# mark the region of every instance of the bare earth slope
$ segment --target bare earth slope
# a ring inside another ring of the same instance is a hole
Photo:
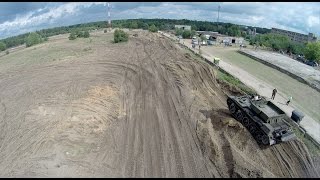
[[[226,107],[226,96],[216,82],[213,68],[202,62],[191,59],[173,43],[154,34],[139,31],[139,38],[131,37],[128,43],[113,44],[109,42],[113,34],[98,33],[92,37],[92,42],[82,39],[71,41],[64,39],[38,46],[30,51],[46,51],[59,47],[58,53],[71,47],[74,54],[52,60],[47,59],[45,63],[32,63],[28,65],[12,66],[1,57],[0,92],[0,177],[7,177],[318,177],[305,145],[299,141],[295,141],[265,149],[261,149],[245,129],[231,118]],[[20,64],[17,59],[13,64]],[[28,49],[22,53],[28,53]]]

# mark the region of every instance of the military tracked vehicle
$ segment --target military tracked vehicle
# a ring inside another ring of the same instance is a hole
[[[293,131],[289,122],[291,119],[278,107],[270,101],[269,101],[264,98],[254,98],[253,96],[245,95],[243,96],[228,96],[227,100],[227,104],[230,112],[231,112],[235,119],[245,126],[253,136],[259,144],[266,145],[272,145],[296,139],[296,137]]]

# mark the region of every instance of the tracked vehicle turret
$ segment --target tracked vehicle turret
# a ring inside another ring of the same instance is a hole
[[[259,144],[268,145],[272,145],[296,139],[296,137],[289,123],[291,119],[278,107],[270,101],[269,101],[264,98],[256,99],[248,95],[243,96],[228,96],[227,101],[228,107],[234,118],[246,127],[256,140]]]

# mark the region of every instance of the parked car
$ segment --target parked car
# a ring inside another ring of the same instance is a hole
[[[207,42],[206,41],[202,41],[201,44],[203,46],[207,46]]]
[[[199,44],[197,39],[192,39],[191,45],[192,44],[198,45]]]
[[[208,40],[207,43],[209,45],[213,45],[215,43],[212,41]]]
[[[318,65],[318,63],[314,61],[307,61],[306,64],[312,66],[313,67],[317,67]]]

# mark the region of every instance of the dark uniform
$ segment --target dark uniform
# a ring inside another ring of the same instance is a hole
[[[274,101],[275,96],[277,92],[277,89],[273,89],[271,100],[272,98]]]

